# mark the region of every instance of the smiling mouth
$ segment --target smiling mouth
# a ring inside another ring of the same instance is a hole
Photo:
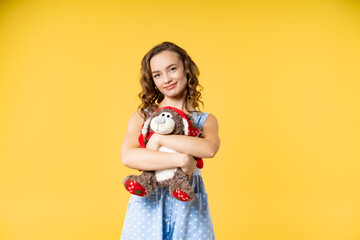
[[[174,83],[166,87],[165,88],[165,89],[169,89],[168,90],[173,88],[174,87],[176,83]]]

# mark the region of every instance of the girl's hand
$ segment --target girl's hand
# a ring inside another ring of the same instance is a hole
[[[193,157],[187,154],[179,153],[178,152],[180,159],[180,166],[181,168],[184,173],[188,174],[189,177],[191,177],[192,173],[195,171],[197,162]]]
[[[160,146],[160,139],[162,135],[160,134],[154,133],[150,138],[146,145],[147,150],[148,149],[155,150],[160,150],[158,149],[162,146]]]

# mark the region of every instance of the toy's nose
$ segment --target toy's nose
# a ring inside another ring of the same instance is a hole
[[[162,117],[158,117],[154,119],[156,124],[164,124],[166,120]]]

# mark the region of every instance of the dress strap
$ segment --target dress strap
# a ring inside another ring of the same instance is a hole
[[[201,126],[201,130],[202,129],[206,120],[209,115],[210,114],[205,112],[203,113],[202,114],[199,120],[199,123],[197,123]]]
[[[201,176],[201,170],[198,168],[197,167],[193,173],[193,175],[197,175]]]
[[[146,109],[143,110],[148,113],[150,116],[152,112],[150,110]],[[147,116],[147,118],[148,118],[148,117]]]

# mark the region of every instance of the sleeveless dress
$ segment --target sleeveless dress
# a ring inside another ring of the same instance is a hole
[[[188,202],[184,202],[177,200],[170,195],[168,187],[164,188],[159,187],[151,194],[147,197],[142,197],[135,195],[131,195],[128,205],[124,223],[120,240],[191,240],[196,239],[207,240],[211,240],[215,239],[213,225],[208,203],[208,196],[206,192],[200,169],[196,168],[190,180],[190,184],[194,190],[194,199]],[[196,127],[201,131],[205,121],[209,114],[204,112],[193,112],[193,116]],[[206,163],[203,167],[206,168]]]

